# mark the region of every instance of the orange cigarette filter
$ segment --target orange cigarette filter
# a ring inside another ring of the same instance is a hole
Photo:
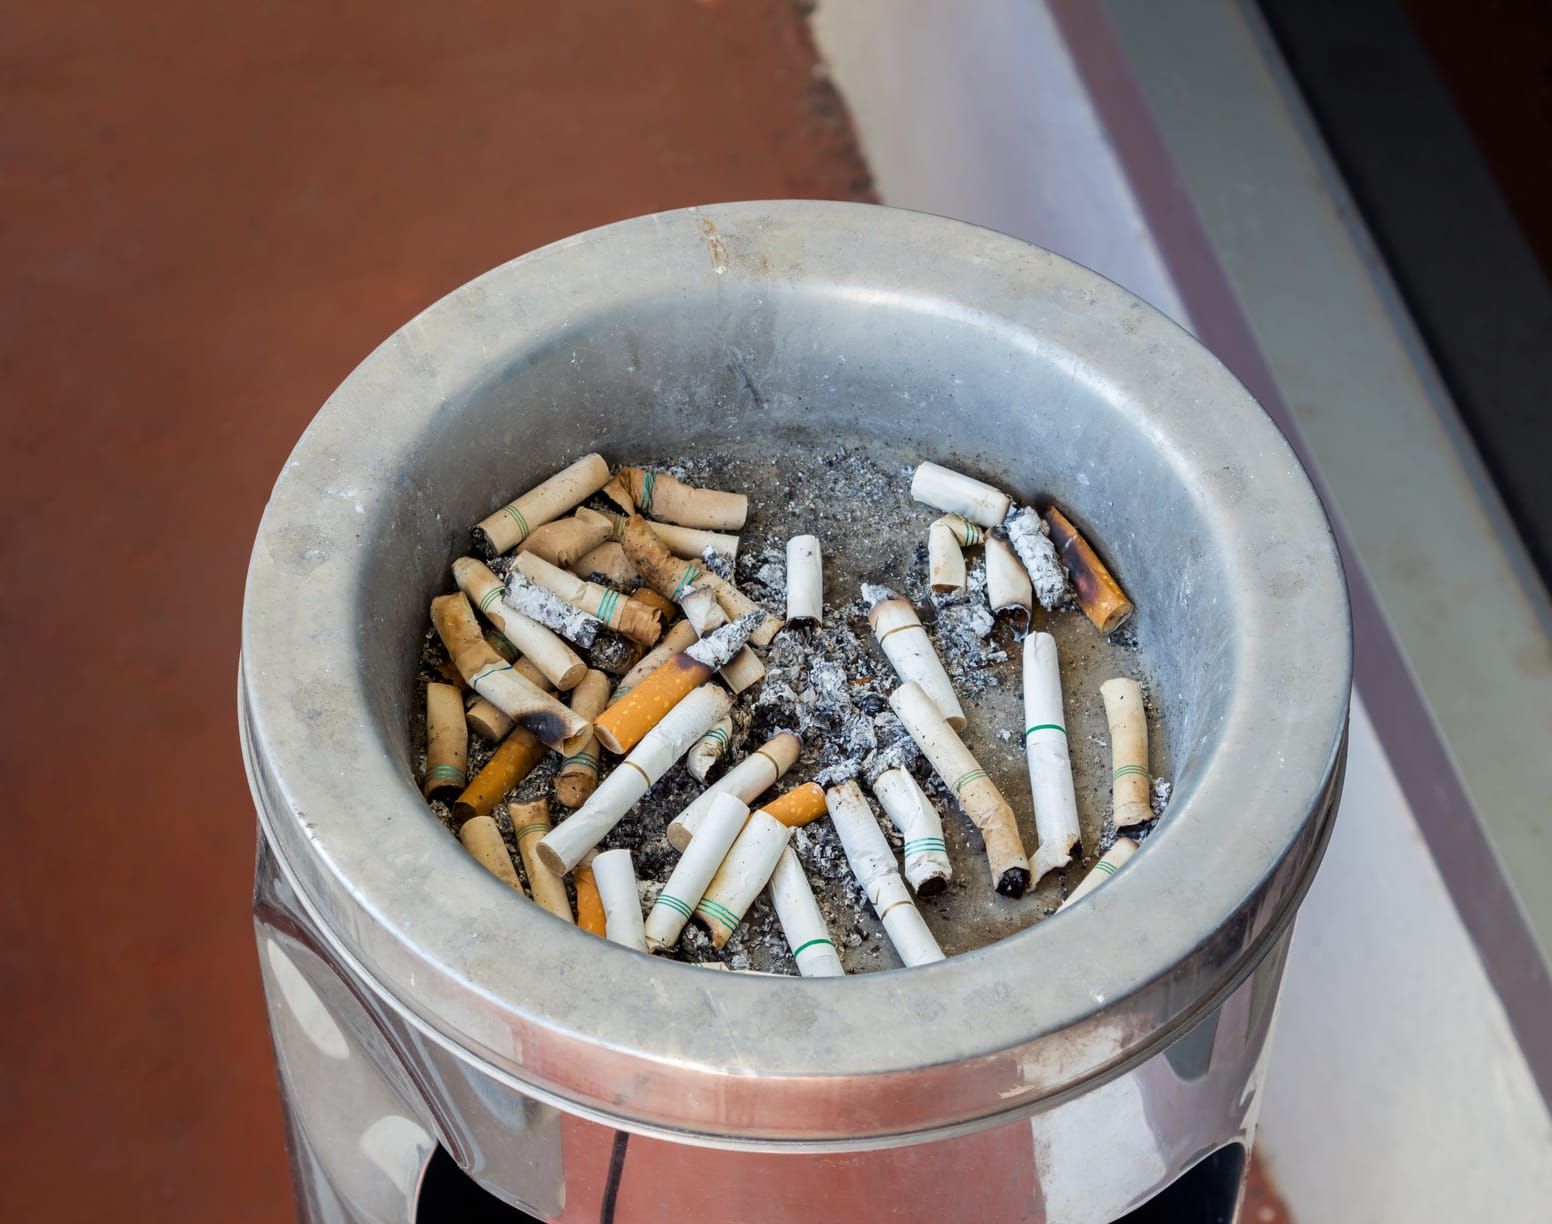
[[[1109,634],[1123,625],[1134,613],[1134,606],[1087,541],[1056,507],[1052,505],[1044,515],[1052,540],[1073,582],[1080,606],[1091,621],[1102,633]]]
[[[516,726],[480,771],[459,796],[453,806],[453,819],[460,825],[476,816],[488,816],[502,797],[528,775],[544,756],[547,748],[532,733],[522,726]]]
[[[825,790],[815,782],[806,782],[787,791],[758,810],[765,812],[782,824],[792,828],[804,827],[826,813],[827,809]]]
[[[668,625],[679,613],[678,607],[651,587],[644,584],[631,594],[630,598],[658,610],[662,617],[662,625]]]
[[[672,656],[596,718],[592,728],[598,741],[611,752],[621,754],[628,752],[687,695],[711,677],[712,669],[683,652]]]
[[[582,929],[602,938],[606,936],[605,914],[591,865],[579,865],[573,873],[576,897],[576,925]]]

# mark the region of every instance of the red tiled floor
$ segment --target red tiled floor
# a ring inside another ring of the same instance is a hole
[[[7,670],[4,775],[13,781],[0,957],[0,1127],[7,1140],[0,1217],[8,1221],[126,1219],[273,1222],[290,1210],[285,1165],[248,915],[254,822],[235,744],[234,675],[241,586],[253,530],[273,475],[314,410],[361,356],[415,311],[486,268],[556,237],[628,215],[690,203],[768,196],[865,197],[867,184],[840,113],[812,83],[813,50],[794,7],[777,1],[615,3],[177,3],[7,5],[0,54],[0,391],[11,476],[0,496]]]

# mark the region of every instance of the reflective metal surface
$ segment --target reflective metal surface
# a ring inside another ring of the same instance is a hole
[[[1242,388],[1190,337],[1120,289],[1040,249],[957,222],[866,206],[787,202],[719,206],[638,219],[570,239],[496,269],[429,309],[369,356],[318,414],[278,481],[253,553],[245,608],[241,683],[245,746],[262,827],[324,954],[422,1043],[476,1069],[484,1080],[565,1110],[570,1128],[599,1124],[708,1147],[827,1155],[961,1136],[1133,1078],[1232,997],[1282,936],[1318,859],[1339,780],[1350,668],[1347,605],[1327,523],[1289,448]],[[627,952],[518,905],[430,823],[410,775],[406,729],[413,656],[428,602],[477,517],[587,448],[615,456],[754,434],[780,447],[887,438],[1073,507],[1128,580],[1177,750],[1170,817],[1127,869],[1127,888],[1106,889],[1017,937],[927,968],[834,981],[715,975]],[[1219,1117],[1199,1154],[1235,1137]],[[1248,1109],[1248,1071],[1229,1095]]]

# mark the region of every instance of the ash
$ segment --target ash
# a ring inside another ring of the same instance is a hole
[[[1027,506],[1010,513],[1005,524],[1010,542],[1029,572],[1035,596],[1044,610],[1051,611],[1060,606],[1067,598],[1068,584],[1066,572],[1059,560],[1055,546],[1050,540],[1048,527],[1032,508]]]
[[[591,649],[602,625],[596,618],[562,600],[551,592],[533,583],[513,567],[505,576],[506,589],[502,602],[584,649]]]

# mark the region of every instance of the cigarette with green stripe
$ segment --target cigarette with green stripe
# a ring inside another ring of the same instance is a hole
[[[803,743],[795,733],[784,731],[778,733],[714,782],[670,823],[666,835],[671,845],[682,852],[690,845],[719,793],[731,793],[750,805],[788,771],[800,755]]]
[[[599,745],[592,731],[576,751],[566,756],[555,776],[554,789],[557,800],[568,809],[577,809],[590,797],[596,788],[599,776]],[[610,685],[607,675],[596,669],[589,669],[581,682],[571,691],[570,702],[572,711],[592,723],[608,705]]]
[[[537,843],[551,828],[548,800],[541,798],[532,802],[508,804],[508,811],[532,898],[541,907],[568,923],[575,923],[563,877],[551,871],[535,854]]]
[[[628,514],[635,512],[684,527],[709,529],[717,531],[737,531],[743,527],[747,516],[748,500],[746,495],[689,486],[667,473],[634,467],[622,467],[604,488],[604,493]]]
[[[523,552],[516,557],[515,569],[536,586],[542,587],[571,606],[636,642],[649,647],[656,643],[662,632],[660,612],[612,589],[583,579],[546,561],[536,554]]]
[[[1069,865],[1080,834],[1056,644],[1051,635],[1039,631],[1024,638],[1022,669],[1025,726],[1023,735],[1033,798],[1038,846],[1032,861],[1033,880],[1037,883],[1048,872]]]
[[[702,736],[690,749],[686,758],[686,767],[691,776],[703,784],[709,781],[719,762],[723,760],[728,752],[733,733],[733,724],[730,716],[725,716]]]
[[[985,534],[979,526],[958,514],[947,514],[934,521],[928,529],[929,580],[932,590],[939,592],[962,591],[966,588],[966,568],[962,548],[978,545],[985,539]]]
[[[929,897],[942,893],[952,879],[953,870],[946,848],[940,816],[909,771],[901,766],[883,771],[871,782],[874,793],[904,839],[904,877],[918,896]]]
[[[1139,849],[1138,843],[1129,838],[1120,837],[1060,905],[1059,910],[1073,904],[1113,876]]]
[[[916,683],[907,683],[894,690],[889,703],[946,786],[982,835],[994,886],[999,894],[1016,898],[1022,896],[1030,881],[1030,869],[1012,808],[925,691]]]
[[[947,673],[912,604],[885,587],[863,584],[862,594],[870,606],[868,620],[877,642],[902,682],[916,683],[927,694],[953,730],[963,729],[966,722],[964,712]]]
[[[1113,824],[1119,829],[1146,823],[1153,819],[1150,801],[1151,779],[1148,767],[1148,731],[1141,687],[1137,681],[1129,678],[1115,678],[1105,682],[1100,689],[1109,726],[1111,742],[1113,805]]]
[[[749,816],[749,807],[735,795],[725,793],[718,796],[708,814],[700,835],[686,848],[647,916],[645,928],[647,945],[652,952],[670,949],[676,945],[682,932]]]
[[[772,903],[800,974],[806,977],[844,977],[845,971],[798,857],[789,844],[782,852],[768,886]]]
[[[853,780],[827,790],[826,800],[831,820],[841,840],[852,872],[865,892],[903,963],[908,967],[943,960],[945,956],[911,898],[883,832],[860,786]]]
[[[452,567],[455,582],[484,618],[510,640],[517,649],[557,690],[569,691],[578,684],[587,671],[587,664],[566,642],[550,629],[515,609],[506,601],[506,585],[482,562],[470,556],[456,559]]]
[[[512,549],[522,542],[537,528],[566,513],[603,487],[609,481],[609,468],[601,455],[594,453],[583,457],[499,509],[475,526],[473,533],[477,543],[487,557],[495,557]]]
[[[769,880],[792,834],[791,828],[763,811],[755,811],[750,816],[723,859],[694,910],[694,919],[708,931],[714,947],[722,949],[740,924],[749,907]],[[693,851],[700,840],[699,833],[687,852]]]
[[[462,791],[466,783],[468,730],[462,697],[456,686],[436,682],[427,684],[426,700],[427,755],[425,772],[422,781],[422,791],[426,798],[451,801]]]

